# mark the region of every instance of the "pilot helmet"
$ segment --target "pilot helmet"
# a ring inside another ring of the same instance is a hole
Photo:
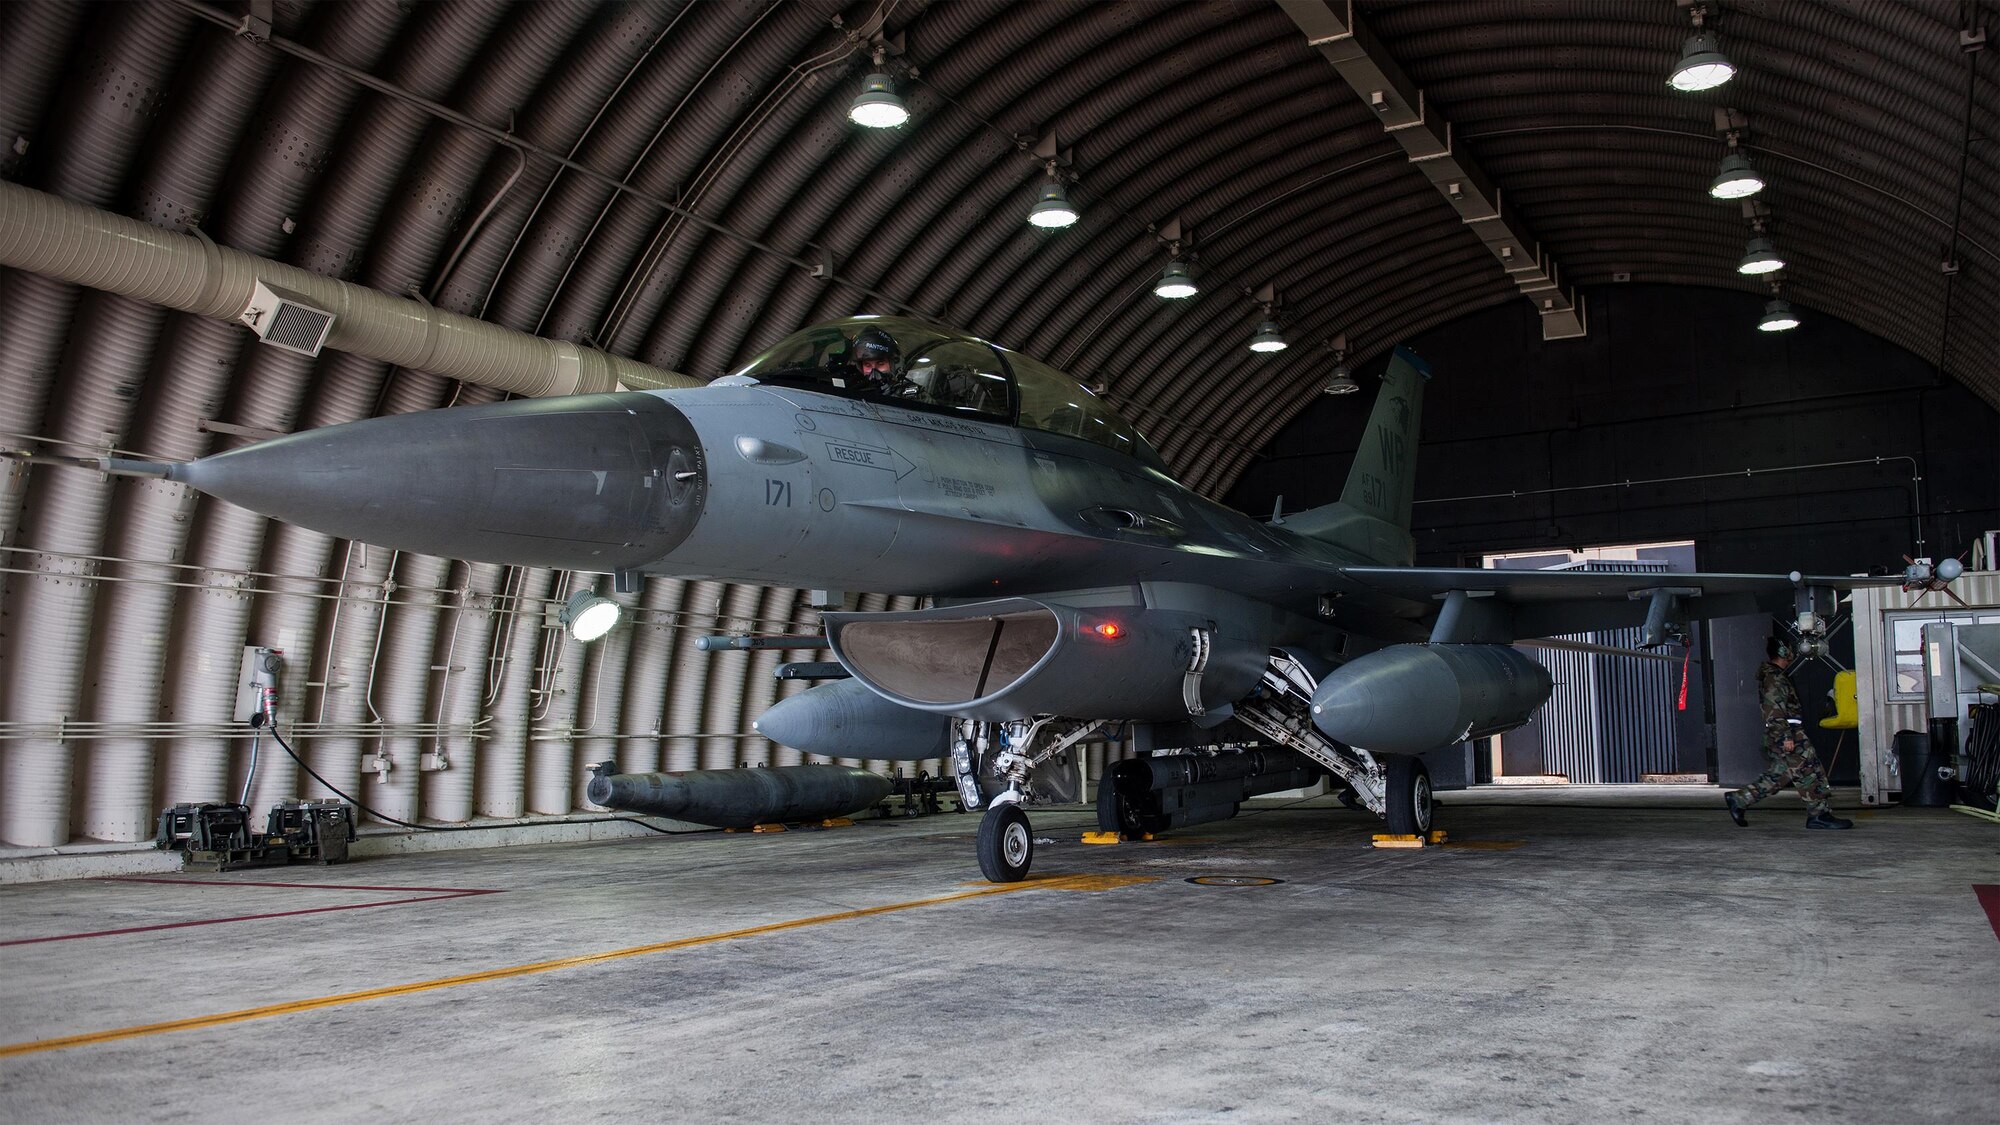
[[[862,329],[856,334],[850,355],[852,360],[857,363],[866,359],[881,359],[894,360],[899,358],[900,350],[893,336],[881,327],[870,326]]]

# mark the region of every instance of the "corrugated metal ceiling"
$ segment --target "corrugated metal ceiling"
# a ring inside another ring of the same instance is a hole
[[[26,2],[0,8],[0,176],[171,227],[194,220],[218,242],[507,324],[712,378],[804,323],[899,303],[944,317],[1108,387],[1190,485],[1219,496],[1263,444],[1314,396],[1331,363],[1320,341],[1344,333],[1358,359],[1467,312],[1520,297],[1489,255],[1281,9],[1261,2],[648,3],[276,2],[270,44],[230,33],[250,4]],[[1663,82],[1689,26],[1672,0],[1391,0],[1356,7],[1577,284],[1632,280],[1751,287],[1732,271],[1747,234],[1737,209],[1704,195],[1720,154],[1715,107],[1746,113],[1794,303],[1937,356],[1951,287],[1950,373],[2000,405],[2000,346],[1993,341],[2000,149],[1965,147],[1969,65],[1958,30],[1994,18],[1993,3],[1733,0],[1710,7],[1739,76],[1717,92],[1680,95]],[[389,627],[386,657],[323,619],[319,593],[287,600],[239,594],[341,573],[379,602],[392,566],[403,589],[531,600],[561,593],[562,578],[373,558],[162,486],[32,474],[15,465],[0,489],[0,541],[9,553],[7,721],[214,722],[226,694],[191,662],[228,659],[251,633],[284,633],[356,676],[374,677],[411,717],[426,710],[425,668],[459,625]],[[0,427],[10,445],[46,441],[188,458],[236,442],[200,422],[279,431],[487,397],[486,391],[335,354],[314,362],[248,344],[240,331],[18,274],[0,274]],[[854,34],[879,29],[904,41],[912,125],[881,134],[844,119],[867,63]],[[123,776],[111,750],[73,782],[127,811],[207,786],[229,757],[216,742],[193,775],[178,751],[156,787]],[[1051,234],[1022,222],[1043,171],[1024,149],[1051,132],[1073,155],[1081,223]],[[791,595],[677,586],[661,613],[724,612],[783,624],[804,612]],[[1149,292],[1166,255],[1149,228],[1176,216],[1192,227],[1203,294],[1170,304]],[[0,822],[72,785],[65,750],[50,742],[32,785],[11,765]],[[1246,291],[1278,287],[1293,349],[1263,358],[1243,346],[1259,314]],[[1975,137],[1989,132],[2000,97],[1982,76],[1969,119]],[[736,724],[741,692],[688,720],[704,733]],[[1961,228],[1958,276],[1941,273],[1955,215]],[[123,814],[81,826],[97,836],[129,832]],[[120,752],[149,759],[154,741],[131,733]],[[107,643],[105,621],[152,640]],[[522,644],[489,622],[477,644]],[[663,690],[635,661],[632,691]]]

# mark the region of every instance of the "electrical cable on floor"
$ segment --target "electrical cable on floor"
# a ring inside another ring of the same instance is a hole
[[[432,832],[476,831],[523,827],[523,823],[452,825],[424,825],[395,818],[372,808],[335,786],[313,770],[278,731],[273,714],[269,729],[279,747],[298,764],[301,769],[326,789],[364,813],[378,820],[419,831]],[[714,833],[724,831],[716,828],[685,830],[665,829],[635,818],[620,816],[606,816],[583,819],[554,821],[549,823],[571,824],[624,823],[637,825],[657,834],[671,836]]]

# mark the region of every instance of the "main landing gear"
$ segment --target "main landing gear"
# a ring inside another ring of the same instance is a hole
[[[1384,816],[1390,834],[1427,836],[1431,830],[1433,819],[1432,787],[1426,768],[1419,758],[1402,755],[1384,755],[1385,775]]]

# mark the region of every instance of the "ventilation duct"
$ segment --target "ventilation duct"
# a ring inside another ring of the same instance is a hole
[[[172,233],[149,224],[10,183],[0,182],[0,265],[221,320],[243,320],[260,301],[269,302],[258,335],[289,350],[315,355],[319,346],[526,396],[538,396],[699,385],[685,375],[563,342],[548,340],[219,246],[206,238]]]

